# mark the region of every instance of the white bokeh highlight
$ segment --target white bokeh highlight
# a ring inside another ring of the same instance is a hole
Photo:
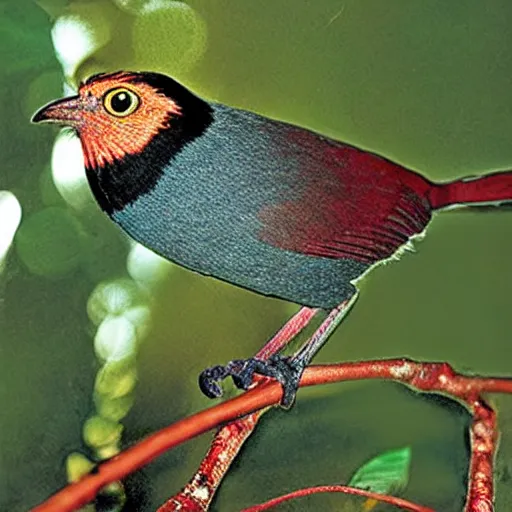
[[[52,175],[54,183],[58,191],[65,201],[73,207],[77,209],[81,209],[89,203],[94,201],[86,178],[81,143],[76,135],[68,130],[64,130],[59,133],[54,143],[51,161]]]
[[[134,242],[130,251],[127,257],[127,271],[131,278],[139,284],[145,287],[149,288],[155,285],[169,273],[172,267],[170,263],[162,257],[150,250],[140,244]]]
[[[95,53],[99,49],[107,44],[111,37],[110,30],[110,25],[103,15],[101,10],[92,5],[88,7],[83,5],[83,9],[88,8],[83,12],[70,12],[57,18],[51,32],[52,40],[56,55],[63,69],[65,77],[73,77],[80,64]]]
[[[12,244],[16,232],[20,224],[22,216],[22,208],[16,196],[11,191],[0,191],[0,271],[2,270],[6,256]]]
[[[119,361],[135,355],[137,348],[137,337],[136,330],[132,323],[127,319],[123,317],[107,317],[100,325],[96,333],[94,344],[95,351],[98,357],[107,362]]]
[[[108,316],[121,316],[129,309],[138,305],[144,301],[138,286],[130,279],[125,278],[109,281],[104,281],[98,284],[93,291],[88,299],[87,308],[89,317],[94,324],[98,325]]]

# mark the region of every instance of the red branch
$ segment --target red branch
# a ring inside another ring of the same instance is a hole
[[[498,443],[498,435],[496,423],[496,416],[493,410],[484,402],[480,399],[476,399],[470,406],[473,412],[473,421],[470,432],[471,446],[471,450],[472,454],[470,464],[466,510],[470,512],[493,512],[493,464]]]
[[[217,490],[243,445],[255,429],[261,417],[268,409],[262,409],[254,413],[236,420],[220,428],[216,434],[207,453],[195,474],[180,492],[170,498],[163,506],[159,508],[157,512],[176,512],[180,511],[195,512],[207,512]],[[273,355],[282,351],[310,322],[319,310],[314,308],[303,307],[256,353],[255,357],[261,360],[266,360]],[[260,376],[256,375],[253,378],[253,386],[264,381]]]
[[[71,512],[93,500],[101,489],[110,483],[120,480],[153,460],[170,449],[225,423],[277,403],[281,400],[282,390],[280,384],[273,382],[269,382],[232,399],[185,418],[149,436],[121,453],[117,456],[97,466],[95,471],[87,475],[79,481],[70,484],[40,505],[34,508],[32,512]]]
[[[494,416],[491,410],[478,396],[482,393],[512,393],[512,379],[468,377],[455,373],[447,363],[419,363],[404,359],[373,361],[307,367],[300,382],[300,387],[350,380],[373,379],[389,379],[399,381],[422,391],[441,392],[461,400],[475,416],[471,434],[472,441],[470,485],[466,512],[487,512],[492,510],[493,457],[497,439]],[[234,398],[179,421],[146,438],[110,460],[99,465],[94,473],[88,475],[78,482],[71,484],[32,510],[36,512],[70,512],[93,500],[101,488],[124,477],[148,463],[161,454],[174,447],[219,425],[278,403],[282,395],[282,387],[276,382],[263,382],[256,387]]]
[[[434,512],[433,509],[421,506],[400,498],[376,493],[357,488],[346,486],[337,485],[335,486],[320,486],[297,490],[288,494],[273,499],[261,504],[244,509],[240,512],[261,512],[267,510],[284,502],[294,499],[318,493],[335,493],[333,492],[363,496],[375,500],[393,505],[400,508],[414,512]]]
[[[240,419],[233,421],[219,430],[211,444],[210,448],[190,482],[176,495],[170,498],[164,505],[159,508],[157,512],[207,512],[216,492],[229,468],[239,452],[243,444],[254,430],[260,418],[267,409],[262,409]]]

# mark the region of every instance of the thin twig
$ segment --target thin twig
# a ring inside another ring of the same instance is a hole
[[[346,486],[334,485],[332,486],[320,486],[302,489],[290,493],[273,499],[261,504],[244,509],[240,512],[262,512],[270,509],[284,502],[306,496],[319,493],[340,493],[349,494],[366,497],[375,500],[393,505],[412,512],[435,512],[433,509],[421,506],[403,499],[397,497],[380,494],[357,488]]]

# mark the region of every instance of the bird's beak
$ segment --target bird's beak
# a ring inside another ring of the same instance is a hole
[[[83,104],[79,95],[56,100],[43,107],[34,114],[32,118],[32,123],[47,122],[67,125],[76,126],[82,119]]]

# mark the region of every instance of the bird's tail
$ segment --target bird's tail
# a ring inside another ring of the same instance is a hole
[[[482,204],[496,204],[512,202],[512,171],[505,171],[477,177],[468,177],[448,183],[433,184],[428,193],[428,198],[433,209],[439,209],[457,205]]]

